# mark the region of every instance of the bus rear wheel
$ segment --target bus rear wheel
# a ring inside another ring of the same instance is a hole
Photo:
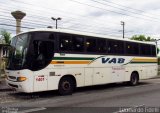
[[[67,77],[65,77],[61,79],[59,83],[58,91],[60,95],[71,95],[73,93],[74,87],[75,87],[74,82],[71,78]]]
[[[132,73],[131,76],[129,83],[131,86],[134,86],[138,84],[139,82],[139,78],[137,73]]]

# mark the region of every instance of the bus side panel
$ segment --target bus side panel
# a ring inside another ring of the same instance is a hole
[[[93,68],[85,68],[85,86],[88,86],[93,85],[93,72],[94,72]]]
[[[85,85],[84,74],[84,68],[78,67],[80,68],[74,68],[72,67],[68,68],[66,67],[62,69],[54,69],[55,73],[56,72],[54,77],[52,77],[50,76],[48,80],[48,89],[50,90],[54,89],[58,89],[58,85],[61,78],[69,75],[74,76],[76,80],[77,86],[77,87],[84,86]]]
[[[62,69],[48,69],[48,90],[54,90],[58,89],[59,81],[61,77],[62,77],[64,73],[61,72],[63,72]]]
[[[112,76],[111,72],[111,68],[94,68],[93,82],[94,85],[100,84],[104,84],[112,82],[111,81]]]
[[[158,66],[156,65],[151,65],[147,67],[148,71],[147,69],[147,78],[151,78],[157,76],[158,72],[157,74],[158,70]]]
[[[151,78],[157,76],[157,68],[158,70],[157,65],[153,65],[147,64],[143,65],[145,64],[133,64],[135,65],[131,64],[127,66],[126,65],[125,74],[125,81],[129,81],[130,79],[130,75],[131,77],[132,72],[137,71],[139,75],[139,79],[146,79]]]
[[[136,73],[137,71],[141,80],[142,75],[142,73],[141,69],[142,71],[141,66],[136,66],[132,64],[130,64],[126,66],[125,69],[125,77],[124,81],[130,81],[131,76],[132,72],[136,71]]]
[[[147,77],[147,72],[148,68],[145,66],[143,65],[139,67],[140,69],[140,79],[146,79]]]
[[[112,76],[111,82],[113,83],[116,82],[120,82],[124,81],[125,77],[125,70],[124,66],[114,66],[109,70],[112,70],[111,74]]]
[[[66,73],[63,75],[73,75],[75,78],[77,83],[77,87],[80,87],[85,85],[85,79],[84,72],[84,68],[78,67],[80,68],[71,68],[62,70]]]
[[[33,86],[34,92],[43,91],[47,90],[47,81],[48,77],[46,71],[41,70],[39,71],[35,71],[34,74],[34,80],[33,78],[34,82],[34,88]],[[46,70],[45,68],[44,70]]]

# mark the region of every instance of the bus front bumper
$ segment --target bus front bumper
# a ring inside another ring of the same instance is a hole
[[[16,90],[18,92],[23,92],[28,93],[32,92],[31,89],[30,90],[27,86],[26,88],[25,85],[23,82],[19,82],[11,81],[7,79],[6,78],[6,82],[8,86],[12,89]]]

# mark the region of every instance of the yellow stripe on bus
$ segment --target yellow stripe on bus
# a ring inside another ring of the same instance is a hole
[[[152,59],[147,58],[143,59],[145,58],[135,58],[131,61],[142,62],[157,62],[157,59],[156,58]]]

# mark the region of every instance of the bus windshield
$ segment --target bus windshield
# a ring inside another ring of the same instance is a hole
[[[36,32],[32,33],[27,33],[19,35],[13,38],[11,44],[10,52],[8,62],[7,69],[12,70],[18,70],[25,69],[29,69],[34,71],[42,69],[48,65],[52,60],[54,53],[54,35],[53,33],[45,32]]]
[[[8,62],[7,68],[9,69],[18,70],[16,69],[21,69],[23,68],[26,61],[26,55],[28,47],[27,44],[28,46],[28,34],[21,34],[23,35],[19,35],[13,38],[11,42],[11,46],[10,51]]]

